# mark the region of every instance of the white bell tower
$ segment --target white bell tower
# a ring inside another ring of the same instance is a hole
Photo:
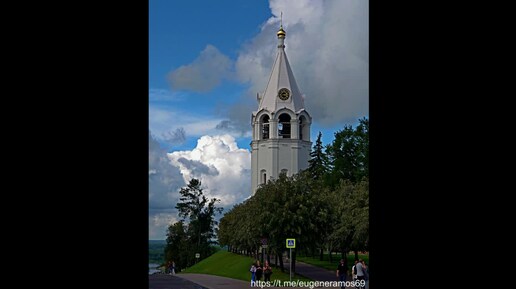
[[[296,82],[284,50],[284,42],[286,34],[281,25],[277,33],[278,41],[278,48],[276,57],[267,86],[263,94],[257,94],[259,105],[258,110],[252,113],[251,123],[253,128],[251,147],[252,151],[252,195],[256,192],[259,186],[272,178],[277,179],[280,173],[284,172],[290,176],[308,167],[309,156],[312,144],[310,140],[310,127],[312,119],[309,113],[305,110],[304,101]]]

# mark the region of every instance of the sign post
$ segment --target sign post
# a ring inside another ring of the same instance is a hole
[[[261,241],[262,247],[261,245],[262,249],[262,255],[261,253],[262,259],[261,257],[262,267],[265,263],[265,250],[267,247],[267,238],[262,238]]]
[[[289,272],[290,276],[290,283],[292,280],[292,248],[295,248],[295,239],[293,238],[289,238],[287,239],[286,240],[286,247],[290,249],[290,255],[289,260],[290,268]]]
[[[200,259],[200,253],[196,253],[195,255],[196,261],[197,264],[199,257]]]

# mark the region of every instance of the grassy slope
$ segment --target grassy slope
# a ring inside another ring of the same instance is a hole
[[[336,255],[332,255],[332,263],[329,262],[329,257],[327,253],[323,255],[323,261],[320,261],[318,257],[314,258],[301,256],[297,256],[297,259],[302,262],[330,270],[335,271],[337,267],[340,260],[340,254]],[[350,254],[346,257],[348,257],[348,266],[350,270],[354,264],[354,254]],[[368,265],[369,263],[368,261],[369,255],[358,254],[358,257],[364,260]]]
[[[240,255],[221,250],[211,256],[201,261],[197,264],[183,271],[185,273],[197,273],[214,275],[227,277],[246,281],[250,281],[251,277],[249,270],[254,260],[250,257]],[[285,281],[290,279],[288,273],[282,273],[279,268],[273,268],[273,273],[271,276],[271,281],[276,279]],[[297,275],[293,276],[293,280],[310,280]]]

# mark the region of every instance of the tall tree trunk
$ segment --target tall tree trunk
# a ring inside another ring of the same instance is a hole
[[[354,250],[355,257],[355,261],[356,260],[360,259],[358,257],[358,251],[356,250]]]
[[[267,261],[269,264],[270,266],[271,262],[270,257],[271,250],[269,250],[271,249],[267,250]]]
[[[280,268],[282,272],[285,272],[283,261],[283,252],[281,249],[277,255],[279,259],[280,263]]]
[[[201,238],[201,228],[202,228],[200,219],[199,219],[199,215],[197,218],[197,220],[199,220],[199,227],[198,240],[197,250],[199,251]]]
[[[329,262],[332,263],[332,250],[331,246],[328,246],[329,256]]]
[[[278,254],[275,250],[275,255],[274,253],[275,259],[275,265],[277,268],[278,264]]]
[[[320,261],[323,261],[323,255],[324,249],[323,248],[325,247],[321,246],[320,251]]]

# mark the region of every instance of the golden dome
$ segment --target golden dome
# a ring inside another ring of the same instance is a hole
[[[286,34],[287,33],[283,30],[282,25],[277,33],[278,38],[279,37],[283,37],[284,38]]]

